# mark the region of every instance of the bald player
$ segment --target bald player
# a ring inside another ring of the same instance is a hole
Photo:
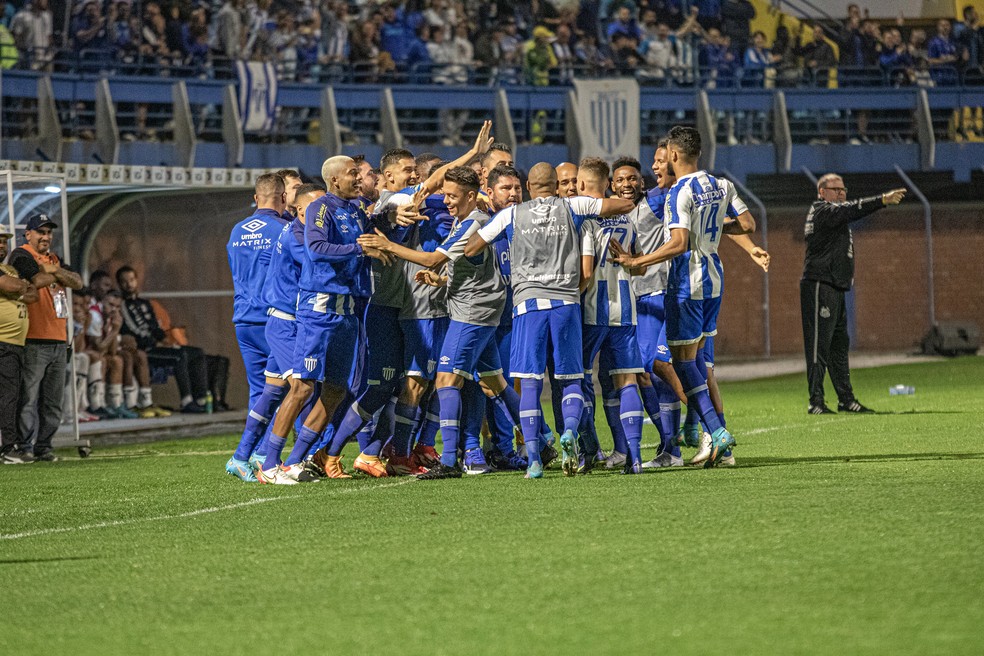
[[[561,439],[565,475],[576,475],[578,464],[577,432],[583,408],[581,385],[583,370],[581,346],[581,316],[579,298],[580,259],[579,230],[586,220],[628,212],[634,204],[620,199],[557,198],[557,175],[552,165],[542,162],[531,168],[527,185],[532,199],[502,211],[470,238],[465,249],[465,257],[475,257],[503,233],[509,241],[514,322],[511,355],[511,374],[521,379],[521,418],[528,459],[527,477],[533,479],[544,476],[539,451],[539,438],[542,416],[539,406],[548,349],[552,349],[556,369],[553,376],[564,388],[562,411],[565,429]]]
[[[321,173],[329,191],[307,206],[304,230],[304,246],[296,314],[297,333],[292,366],[291,387],[277,415],[268,442],[264,467],[256,473],[261,483],[296,484],[278,464],[288,431],[317,385],[321,383],[320,404],[311,411],[298,437],[310,435],[314,440],[324,430],[341,401],[360,385],[366,349],[365,315],[372,289],[370,257],[389,262],[389,257],[375,249],[360,246],[356,240],[368,226],[368,218],[355,202],[361,189],[358,168],[352,157],[336,156],[324,161]],[[331,478],[347,478],[338,458],[318,457],[312,460]]]
[[[578,186],[577,182],[578,170],[578,165],[568,162],[564,162],[556,167],[556,172],[558,183],[557,195],[562,198],[571,197],[578,195]]]

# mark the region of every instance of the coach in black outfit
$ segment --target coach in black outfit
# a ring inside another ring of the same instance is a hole
[[[827,414],[833,412],[824,404],[824,376],[827,369],[839,399],[838,410],[842,412],[861,413],[873,412],[856,400],[851,386],[848,355],[849,347],[844,294],[852,288],[854,271],[853,239],[849,225],[887,205],[895,205],[901,202],[907,190],[899,188],[880,195],[847,202],[847,190],[841,177],[831,172],[818,180],[818,199],[811,207],[805,222],[806,256],[801,288],[802,319],[810,400],[809,414]]]

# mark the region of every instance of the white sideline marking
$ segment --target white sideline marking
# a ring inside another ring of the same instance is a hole
[[[109,521],[70,527],[59,527],[8,534],[0,534],[0,540],[12,540],[51,534],[73,532],[129,525],[141,523],[187,518],[271,502],[300,498],[304,495],[291,495],[287,496],[259,498],[237,503],[200,509],[178,514],[162,515],[151,517]],[[374,490],[398,486],[413,482],[415,478],[408,478],[397,482],[365,487],[339,489],[332,495]]]

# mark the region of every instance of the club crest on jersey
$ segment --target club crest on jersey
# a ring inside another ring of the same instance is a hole
[[[433,360],[428,360],[427,364],[427,368],[428,374],[429,374],[433,373],[436,367],[436,362]]]
[[[820,309],[819,313],[822,318],[826,319],[830,318],[831,313],[830,312],[829,308],[825,306],[824,306]]]
[[[382,376],[384,380],[388,381],[392,380],[395,374],[395,368],[391,367],[384,367],[382,371]]]
[[[267,225],[267,222],[263,221],[259,219],[255,219],[242,225],[243,229],[251,233],[255,233]]]
[[[317,358],[305,358],[304,363],[305,369],[309,372],[313,372],[317,366],[318,360]]]

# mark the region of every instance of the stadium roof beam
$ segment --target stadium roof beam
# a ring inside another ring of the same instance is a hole
[[[238,97],[235,85],[230,84],[225,87],[223,94],[222,123],[222,131],[223,139],[226,149],[226,167],[231,168],[241,167],[243,161],[245,144],[243,132],[243,125],[238,106]]]
[[[920,88],[917,93],[916,99],[915,118],[918,142],[920,146],[920,159],[921,169],[925,171],[935,169],[936,138],[933,128],[928,95],[925,88]]]
[[[701,88],[697,94],[695,105],[696,120],[696,127],[700,134],[702,146],[699,168],[707,170],[715,169],[716,153],[716,122],[714,113],[710,106],[709,98],[707,92]]]
[[[773,107],[772,111],[773,125],[773,141],[775,153],[776,172],[781,173],[786,173],[790,171],[792,159],[792,140],[785,95],[782,91],[775,91],[773,98]]]
[[[397,114],[391,88],[387,86],[381,89],[380,94],[380,130],[382,138],[382,143],[384,150],[404,147],[404,142],[397,118]]]
[[[187,89],[184,81],[178,81],[171,86],[174,127],[174,136],[175,150],[178,161],[178,165],[190,168],[194,167],[197,143]]]
[[[59,162],[62,158],[62,131],[55,101],[54,92],[50,76],[42,76],[37,79],[37,103],[39,127],[38,153],[43,159]]]
[[[119,159],[120,139],[115,106],[113,101],[108,79],[102,78],[95,84],[95,118],[96,146],[97,154],[102,163],[109,164],[117,164]]]
[[[517,143],[516,136],[507,95],[505,89],[500,88],[496,93],[495,102],[495,108],[493,132],[497,141],[504,143],[515,153],[517,148]]]

